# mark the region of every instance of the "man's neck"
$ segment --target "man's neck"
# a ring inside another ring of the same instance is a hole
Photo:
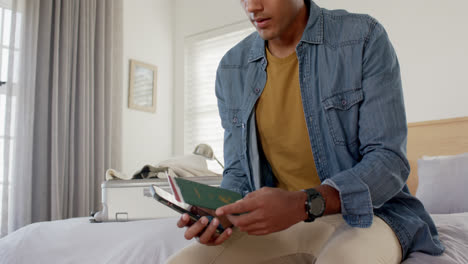
[[[308,9],[305,4],[301,9],[298,15],[289,27],[289,29],[282,35],[277,38],[273,39],[267,41],[268,48],[271,54],[277,57],[282,58],[286,57],[295,51],[296,46],[300,42],[308,20]]]

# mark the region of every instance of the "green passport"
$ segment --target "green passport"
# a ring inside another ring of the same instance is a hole
[[[174,178],[179,188],[183,198],[185,202],[191,205],[202,207],[214,210],[220,207],[234,202],[238,200],[242,199],[242,195],[236,192],[229,190],[221,188],[211,186],[199,183],[182,178]]]

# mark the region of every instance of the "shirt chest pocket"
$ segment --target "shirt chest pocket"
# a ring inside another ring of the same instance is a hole
[[[335,144],[346,146],[353,145],[358,143],[359,117],[359,110],[360,104],[363,100],[363,92],[360,88],[356,90],[347,91],[336,94],[323,100],[322,103],[331,136]]]

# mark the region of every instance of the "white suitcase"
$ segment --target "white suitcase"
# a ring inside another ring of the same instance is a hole
[[[153,199],[149,190],[149,186],[156,185],[172,194],[167,179],[134,179],[130,180],[111,180],[103,182],[101,186],[102,190],[102,210],[94,214],[93,218],[95,222],[124,221],[150,219],[168,217],[178,216],[178,213]],[[207,177],[192,177],[188,179],[213,186],[219,186],[223,177],[205,176]]]

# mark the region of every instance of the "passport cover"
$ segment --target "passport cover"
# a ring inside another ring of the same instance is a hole
[[[221,188],[211,186],[203,184],[177,177],[178,178],[173,178],[176,183],[184,202],[195,206],[202,207],[214,210],[220,207],[234,202],[238,200],[242,199],[242,195],[236,192],[229,190]]]

